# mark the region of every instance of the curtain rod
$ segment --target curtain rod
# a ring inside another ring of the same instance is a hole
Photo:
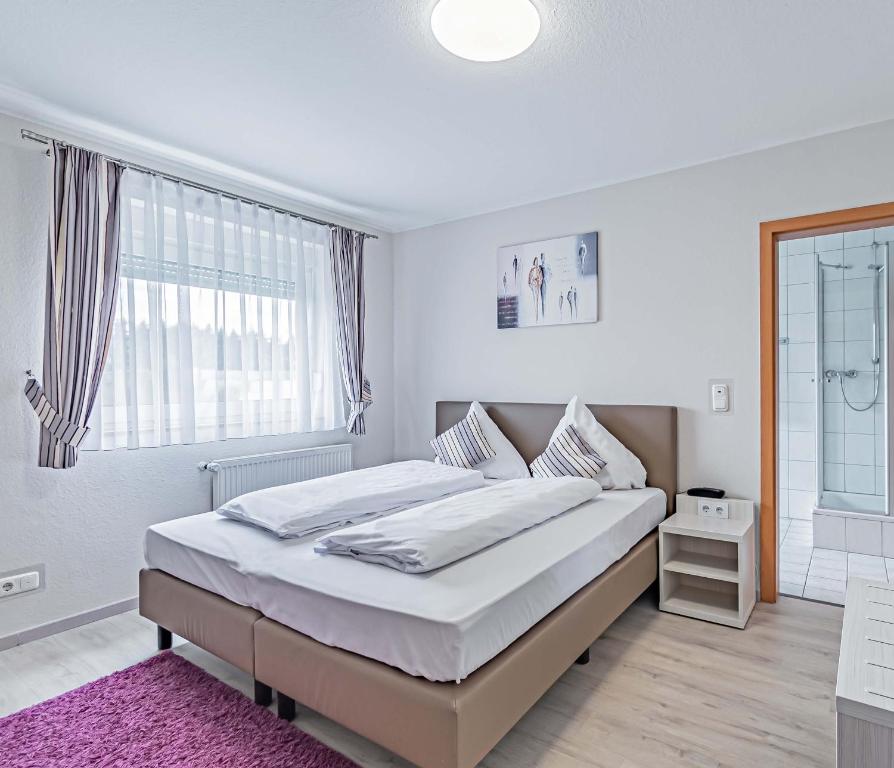
[[[332,228],[338,226],[332,222],[319,219],[253,199],[249,198],[191,180],[100,153],[96,153],[106,160],[136,171],[156,176],[177,183],[181,183],[206,192],[217,194],[229,199],[242,201],[270,211],[295,217],[308,222]],[[86,149],[86,148],[50,137],[25,129],[21,129],[21,138],[42,144],[49,145],[54,142],[77,149]],[[352,230],[365,237],[372,239],[378,239],[377,235],[358,230]]]

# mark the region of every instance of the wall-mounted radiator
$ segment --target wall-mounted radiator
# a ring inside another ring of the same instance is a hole
[[[211,497],[212,509],[216,509],[228,501],[242,494],[261,489],[352,470],[352,447],[349,443],[328,446],[276,452],[209,461],[199,465],[200,469],[207,470],[212,474],[212,488]]]

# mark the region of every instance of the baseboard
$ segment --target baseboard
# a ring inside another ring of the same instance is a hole
[[[115,615],[138,608],[138,598],[134,597],[94,609],[88,611],[0,637],[0,651],[56,634]]]

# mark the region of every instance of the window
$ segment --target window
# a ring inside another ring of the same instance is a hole
[[[328,228],[147,174],[127,170],[121,182],[121,271],[110,353],[93,419],[89,447],[98,448],[133,448],[332,429],[346,425],[337,350],[336,325],[332,294]]]

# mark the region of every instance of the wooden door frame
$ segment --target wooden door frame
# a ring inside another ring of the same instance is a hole
[[[777,421],[778,277],[777,242],[797,238],[865,228],[869,225],[886,226],[894,223],[894,202],[765,222],[760,223],[760,440],[761,447],[760,510],[760,590],[762,602],[776,602],[778,594],[777,565],[778,545],[777,504],[777,474],[778,466],[776,433]]]

